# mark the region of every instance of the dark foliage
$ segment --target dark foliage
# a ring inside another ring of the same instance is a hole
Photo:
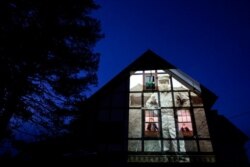
[[[4,0],[0,2],[0,74],[1,78],[0,87],[0,140],[12,134],[13,130],[20,131],[26,127],[25,132],[29,135],[44,135],[51,134],[53,135],[63,133],[66,128],[65,122],[65,118],[69,119],[75,113],[69,112],[74,110],[74,103],[85,99],[85,92],[98,83],[96,73],[98,69],[99,59],[99,54],[94,52],[93,49],[97,41],[103,38],[100,27],[100,22],[96,19],[90,16],[91,11],[98,9],[99,6],[91,0],[67,0],[59,1],[37,0]],[[26,128],[32,126],[37,132],[33,134]]]

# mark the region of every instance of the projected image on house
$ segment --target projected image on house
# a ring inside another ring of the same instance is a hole
[[[194,161],[194,158],[198,158],[202,157],[204,161],[215,161],[210,156],[214,154],[206,121],[205,111],[202,99],[198,93],[193,91],[192,87],[187,83],[174,75],[170,71],[164,70],[146,70],[144,71],[137,71],[131,72],[130,81],[129,106],[128,150],[130,154],[128,160],[130,162],[183,162],[189,163]],[[194,154],[202,156],[190,156]]]

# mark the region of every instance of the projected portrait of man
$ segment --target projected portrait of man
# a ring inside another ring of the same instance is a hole
[[[163,138],[171,140],[166,140],[169,142],[164,142],[163,149],[163,151],[186,152],[185,148],[185,144],[183,141],[179,141],[179,151],[178,150],[177,141],[175,140],[176,138],[176,127],[174,115],[174,110],[171,108],[167,108],[169,107],[173,107],[174,104],[177,108],[178,107],[182,105],[186,102],[188,101],[188,97],[180,93],[175,93],[173,96],[172,92],[168,91],[170,88],[169,78],[166,74],[165,76],[159,76],[158,79],[158,88],[159,92],[156,92],[152,94],[146,102],[146,107],[150,108],[151,109],[156,108],[160,108],[161,110],[162,130]]]

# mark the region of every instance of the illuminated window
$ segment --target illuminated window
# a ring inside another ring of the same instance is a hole
[[[146,75],[145,78],[145,87],[148,91],[149,88],[149,90],[154,89],[156,88],[155,77],[154,75]]]
[[[160,137],[160,134],[159,119],[158,115],[159,111],[157,110],[146,110],[145,113],[145,124],[144,128],[145,128],[144,136],[147,137]]]
[[[193,135],[193,131],[191,119],[190,112],[189,110],[186,110],[182,109],[184,110],[179,110],[177,111],[178,119],[178,126],[180,134],[184,137],[192,137]]]
[[[192,91],[189,86],[179,80],[168,70],[155,70],[135,71],[131,73],[130,80],[129,107],[128,148],[129,154],[128,161],[131,162],[188,162],[195,162],[195,156],[188,154],[193,152],[197,155],[197,159],[201,158],[201,154],[205,160],[206,158],[206,153],[213,153],[213,150],[206,120],[205,110],[203,107],[203,102],[200,95],[197,94]]]

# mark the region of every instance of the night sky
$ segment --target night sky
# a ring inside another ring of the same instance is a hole
[[[121,71],[147,50],[150,49],[157,54],[199,82],[218,96],[218,99],[212,109],[217,109],[219,113],[227,118],[245,134],[250,137],[250,125],[249,121],[250,117],[250,87],[250,54],[250,0],[96,0],[94,1],[102,7],[91,14],[101,21],[102,28],[105,38],[98,42],[94,50],[101,54],[100,64],[98,73],[99,83],[98,87],[94,88],[92,93],[99,89],[114,77]],[[246,146],[250,158],[250,141]]]

